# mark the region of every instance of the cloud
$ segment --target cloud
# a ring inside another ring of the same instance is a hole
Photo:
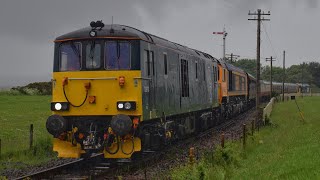
[[[320,15],[318,0],[307,0],[303,1],[293,0],[286,0],[282,1],[276,0],[243,0],[239,1],[231,0],[161,0],[77,0],[2,0],[0,8],[0,52],[1,56],[0,73],[0,84],[16,84],[33,81],[50,80],[51,76],[53,55],[53,40],[58,36],[89,25],[92,20],[102,20],[107,24],[111,23],[111,19],[113,15],[115,24],[125,24],[148,32],[175,42],[209,53],[218,58],[222,57],[222,37],[212,35],[212,31],[221,31],[225,25],[228,32],[227,41],[227,53],[234,53],[246,57],[256,57],[256,22],[247,20],[249,10],[254,11],[259,8],[265,11],[271,11],[270,22],[263,23],[262,36],[262,57],[277,56],[278,61],[274,65],[281,65],[282,51],[287,50],[287,65],[297,64],[304,60],[314,60],[319,61],[319,52],[318,47],[320,26],[317,22]]]

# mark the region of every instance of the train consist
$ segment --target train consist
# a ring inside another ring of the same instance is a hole
[[[130,158],[135,152],[156,150],[177,140],[187,137],[214,126],[255,105],[255,94],[256,82],[255,78],[243,70],[225,62],[217,59],[206,53],[175,43],[128,26],[120,25],[105,25],[100,21],[90,23],[90,26],[61,36],[55,39],[53,78],[53,93],[51,107],[53,114],[47,120],[46,126],[48,131],[54,138],[53,150],[58,152],[58,157],[71,158],[76,158],[96,152],[103,152],[105,158]],[[269,96],[267,83],[262,83],[261,88],[264,96]],[[291,87],[291,84],[286,84],[286,90],[291,91],[297,91],[297,87]],[[277,88],[276,83],[273,88]]]

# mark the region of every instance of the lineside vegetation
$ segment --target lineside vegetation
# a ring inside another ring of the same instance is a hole
[[[49,160],[55,156],[52,153],[52,144],[50,135],[47,132],[45,126],[46,118],[51,114],[50,109],[50,104],[51,96],[41,96],[15,95],[0,94],[0,133],[1,145],[0,168],[0,173],[4,168],[23,167],[26,165],[38,164]],[[34,138],[32,149],[29,146],[29,132],[30,124],[33,124],[34,130],[33,134]]]
[[[249,136],[246,147],[244,150],[240,142],[227,143],[225,149],[219,148],[210,151],[204,154],[202,159],[196,164],[192,166],[188,165],[182,166],[175,169],[171,172],[171,179],[265,179],[319,179],[320,175],[320,161],[319,156],[320,142],[320,130],[319,132],[320,122],[318,116],[318,108],[320,105],[320,97],[303,97],[296,100],[305,117],[305,122],[302,121],[297,107],[294,100],[282,103],[277,103],[271,115],[270,120],[271,124],[263,128],[253,136]]]

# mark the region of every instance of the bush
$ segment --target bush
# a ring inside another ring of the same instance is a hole
[[[0,95],[8,95],[12,96],[17,95],[21,95],[21,94],[18,90],[14,90],[10,89],[12,90],[4,90],[0,91]]]
[[[8,94],[15,95],[51,95],[52,91],[52,86],[51,82],[33,82],[35,83],[31,83],[25,86],[19,86],[11,88],[11,89],[8,93]]]

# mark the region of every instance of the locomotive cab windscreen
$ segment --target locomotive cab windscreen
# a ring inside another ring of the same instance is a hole
[[[55,52],[54,65],[54,72],[79,71],[110,70],[140,70],[140,62],[135,53],[137,53],[138,43],[137,41],[113,40],[93,40],[91,41],[70,41],[56,44]]]

